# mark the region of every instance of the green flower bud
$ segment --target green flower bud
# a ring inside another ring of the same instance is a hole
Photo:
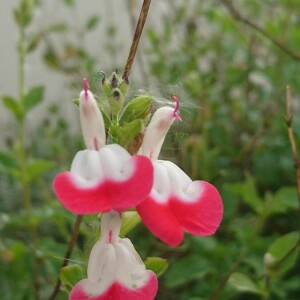
[[[122,124],[127,123],[137,119],[141,119],[143,120],[147,118],[150,115],[152,106],[152,96],[148,94],[144,94],[146,95],[141,95],[135,98],[128,103],[124,109],[121,115],[119,122],[120,125],[124,125]]]
[[[116,143],[120,145],[131,152],[132,153],[134,153],[139,149],[140,145],[136,146],[138,147],[132,147],[141,139],[141,135],[144,129],[144,126],[142,120],[138,119],[125,124],[122,126],[116,125],[118,124],[113,124],[111,125],[109,130],[109,134],[113,143]]]
[[[110,113],[113,115],[117,115],[120,111],[122,108],[124,100],[124,97],[127,92],[128,88],[128,85],[117,72],[113,72],[111,76],[110,76],[108,80],[106,77],[103,78],[102,83],[102,89],[105,96],[107,97],[110,108]]]

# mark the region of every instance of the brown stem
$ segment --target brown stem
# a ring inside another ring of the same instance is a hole
[[[135,29],[135,23],[134,4],[134,0],[127,0],[127,7],[130,19],[131,26],[132,30],[133,33]],[[141,51],[140,51],[136,53],[137,58],[137,62],[140,70],[141,75],[143,79],[143,82],[147,84],[147,79],[145,67],[141,53]]]
[[[289,139],[294,162],[295,175],[296,179],[296,183],[297,195],[299,207],[298,206],[299,212],[299,232],[300,230],[300,165],[298,151],[297,146],[295,140],[294,133],[292,125],[292,112],[291,95],[290,88],[291,87],[287,86],[286,91],[286,121],[288,132]]]
[[[234,19],[247,25],[252,28],[258,32],[270,41],[284,52],[294,59],[296,60],[300,60],[300,53],[297,53],[293,51],[293,50],[289,48],[283,43],[279,40],[272,36],[266,31],[257,24],[247,18],[240,13],[237,8],[233,5],[233,1],[231,0],[221,0],[221,1],[228,10]]]
[[[70,241],[69,242],[67,250],[64,257],[63,264],[62,262],[61,268],[62,268],[68,265],[69,259],[73,250],[78,235],[81,222],[83,218],[83,216],[82,215],[78,215],[76,218],[73,228]],[[60,290],[61,285],[61,281],[59,277],[60,276],[58,276],[56,284],[52,293],[48,299],[49,300],[54,300],[58,294]]]
[[[123,78],[127,83],[128,81],[129,74],[131,70],[131,69],[136,53],[139,42],[147,16],[151,2],[151,0],[144,0],[139,17],[136,27],[135,32],[131,46],[127,60],[126,64],[124,69]]]

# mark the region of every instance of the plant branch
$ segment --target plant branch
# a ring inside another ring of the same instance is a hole
[[[240,13],[237,8],[233,5],[233,1],[231,0],[220,0],[223,4],[228,10],[233,18],[238,21],[245,24],[258,32],[270,41],[284,52],[291,57],[296,60],[300,60],[300,53],[295,52],[291,49],[289,48],[283,43],[279,40],[272,36],[265,30],[257,24],[247,18]]]
[[[149,9],[151,2],[151,0],[144,0],[139,17],[136,27],[135,32],[131,46],[127,60],[124,70],[123,76],[122,76],[124,80],[128,83],[128,79],[131,69],[136,53],[139,42],[147,17]]]
[[[290,88],[288,85],[286,88],[286,122],[291,149],[293,157],[296,180],[297,195],[299,207],[298,206],[299,214],[299,232],[300,230],[300,165],[298,152],[297,145],[296,145],[294,133],[292,125],[292,118],[293,118],[292,114],[292,110],[291,95]]]
[[[230,277],[238,268],[245,254],[245,249],[242,249],[233,265],[229,271],[221,281],[217,287],[215,289],[209,298],[209,300],[215,300],[219,299],[219,296],[224,289]]]
[[[70,241],[69,242],[67,250],[65,254],[63,262],[60,269],[68,265],[69,260],[76,242],[79,231],[80,225],[82,221],[83,217],[82,215],[78,215],[76,218],[73,228]],[[58,294],[60,290],[61,285],[61,281],[59,277],[60,276],[58,276],[56,284],[52,293],[48,299],[49,300],[54,300]]]
[[[133,33],[135,29],[135,21],[134,4],[134,0],[127,0],[127,6],[128,12],[130,19],[131,27]],[[140,71],[142,77],[144,82],[147,83],[147,79],[144,62],[143,63],[143,58],[141,54],[141,51],[140,51],[136,53],[137,61]]]

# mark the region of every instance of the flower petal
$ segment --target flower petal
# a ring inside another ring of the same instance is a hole
[[[202,181],[192,181],[181,169],[171,162],[167,161],[156,161],[154,164],[154,183],[153,188],[149,196],[142,203],[137,206],[137,210],[139,213],[145,226],[155,235],[163,241],[171,246],[176,246],[182,241],[184,232],[200,236],[205,236],[214,234],[220,224],[223,213],[223,206],[221,197],[216,188],[208,182]],[[165,182],[165,188],[162,186],[161,182]]]
[[[79,110],[80,114],[80,120],[83,137],[87,148],[92,149],[98,150],[105,145],[106,136],[105,132],[105,128],[103,118],[99,108],[93,95],[88,89],[88,85],[87,80],[84,80],[84,90],[80,94]]]
[[[73,287],[70,296],[70,300],[82,300],[86,299],[90,300],[113,299],[117,300],[119,299],[138,300],[143,299],[150,300],[154,299],[158,288],[157,277],[152,271],[146,270],[145,265],[135,250],[133,245],[129,239],[118,239],[112,243],[108,243],[105,237],[101,236],[100,240],[96,243],[91,252],[88,265],[88,279],[82,280]],[[107,223],[108,228],[111,222]],[[105,222],[109,221],[107,217]],[[116,227],[114,223],[112,227]]]
[[[157,110],[154,114],[149,124],[146,129],[143,141],[143,143],[139,152],[144,155],[152,159],[153,160],[157,159],[159,154],[166,135],[175,118],[176,118],[174,114],[174,109],[170,107],[162,107]]]
[[[100,149],[98,153],[94,150],[88,150],[82,151],[76,155],[72,165],[71,172],[66,172],[58,174],[55,178],[53,183],[55,192],[58,198],[65,207],[72,212],[78,214],[92,214],[112,210],[121,211],[135,206],[144,200],[151,190],[153,182],[153,167],[149,159],[140,155],[130,156],[127,151],[118,145],[108,145]]]
[[[146,283],[142,286],[136,289],[130,289],[123,285],[118,282],[114,282],[104,293],[97,295],[93,295],[95,296],[90,295],[85,286],[87,281],[86,279],[79,282],[73,289],[70,295],[69,300],[106,300],[110,299],[117,300],[151,300],[155,299],[155,296],[157,292],[158,286],[157,277],[152,271],[148,271],[149,273],[148,279]]]

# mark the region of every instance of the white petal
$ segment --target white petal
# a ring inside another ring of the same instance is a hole
[[[87,274],[88,272],[88,279],[83,280],[83,285],[85,290],[89,292],[89,294],[93,295],[97,295],[103,293],[115,280],[117,270],[116,259],[116,253],[113,245],[105,243],[98,241],[94,246],[91,252],[88,264]]]
[[[71,167],[71,173],[75,175],[79,175],[81,177],[83,186],[84,185],[92,185],[100,181],[104,178],[104,175],[102,169],[101,162],[99,158],[99,152],[95,150],[83,150],[78,152],[73,160]]]
[[[141,287],[143,285],[147,282],[149,276],[144,264],[137,253],[129,239],[122,239],[115,245],[116,254],[118,262],[117,265],[118,265],[117,269],[116,278],[120,283],[132,289]]]
[[[141,154],[147,156],[153,160],[157,159],[159,154],[166,135],[175,118],[174,113],[174,109],[170,107],[162,107],[157,110],[154,114],[149,124],[146,129],[142,145],[140,151]]]
[[[131,158],[130,154],[122,147],[116,144],[112,144],[104,147],[99,151],[99,155],[104,176],[112,179],[119,180],[130,177],[131,173],[132,175],[133,168],[124,168],[126,164]],[[126,170],[126,173],[123,172]]]
[[[112,144],[110,145],[106,145],[98,151],[94,150],[83,150],[78,152],[75,157],[72,163],[71,167],[71,171],[73,178],[79,186],[87,188],[92,186],[106,179],[110,179],[116,181],[120,181],[128,179],[131,176],[135,166],[132,163],[130,154],[126,150],[120,146],[116,144]]]
[[[154,197],[159,203],[164,203],[167,201],[172,190],[171,182],[170,182],[167,170],[164,168],[163,161],[158,160],[153,162],[154,170],[154,180],[153,187],[151,193]]]
[[[79,106],[80,114],[80,119],[83,137],[87,148],[92,149],[98,150],[105,145],[106,137],[105,132],[105,128],[103,118],[99,108],[93,95],[89,90],[80,92],[80,108]]]
[[[102,214],[101,223],[101,240],[102,240],[107,243],[111,243],[114,244],[118,239],[121,227],[121,214],[118,212],[114,211],[110,211],[110,212]]]
[[[88,279],[81,281],[85,290],[91,295],[97,295],[102,293],[114,282],[118,282],[122,285],[131,289],[136,289],[142,287],[148,280],[152,272],[147,271],[143,262],[134,248],[134,247],[129,239],[118,239],[116,243],[110,244],[102,239],[96,243],[91,252],[88,265]]]
[[[189,176],[175,164],[169,161],[158,160],[153,162],[154,168],[154,182],[151,194],[157,203],[166,203],[169,197],[173,196],[177,196],[183,201],[191,203],[199,198],[199,194],[201,191],[201,186],[195,182],[193,182]]]

